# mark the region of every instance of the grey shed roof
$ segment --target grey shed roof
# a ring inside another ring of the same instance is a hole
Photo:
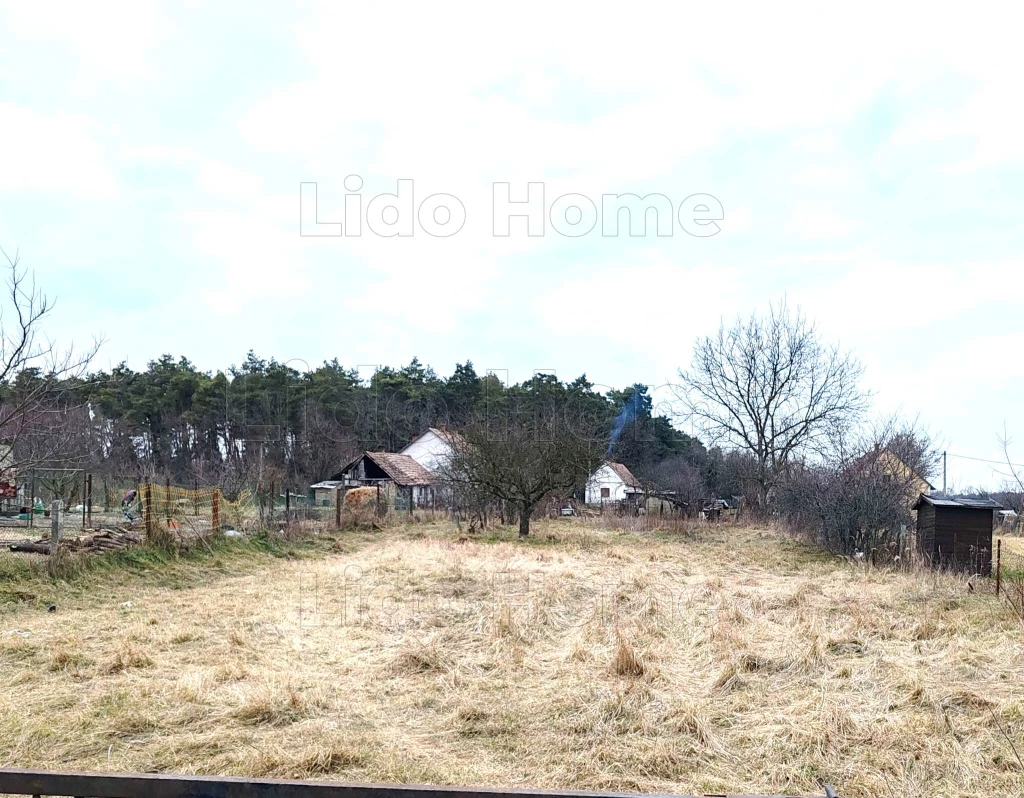
[[[956,507],[977,509],[998,510],[1003,509],[1001,504],[991,499],[951,497],[940,494],[922,494],[914,506],[915,510],[924,502],[936,507]]]

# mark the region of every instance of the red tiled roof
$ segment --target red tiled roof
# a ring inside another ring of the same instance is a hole
[[[432,474],[410,456],[391,452],[366,452],[365,456],[369,458],[385,472],[399,486],[428,485],[434,483],[434,478]]]
[[[606,461],[606,465],[620,478],[627,487],[640,487],[640,483],[631,473],[625,465],[611,461]]]

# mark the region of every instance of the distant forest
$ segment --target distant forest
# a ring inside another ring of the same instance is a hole
[[[497,377],[478,374],[470,362],[459,364],[447,379],[415,359],[403,368],[382,368],[366,381],[334,360],[306,372],[249,353],[242,365],[213,373],[198,370],[189,359],[164,355],[139,372],[122,363],[112,370],[60,381],[61,405],[68,417],[61,423],[62,458],[114,483],[151,478],[182,484],[218,485],[228,491],[270,482],[304,492],[308,485],[330,475],[361,451],[397,451],[428,427],[458,428],[507,397],[547,397],[559,402],[567,414],[586,414],[589,427],[607,436],[609,458],[626,464],[638,477],[673,482],[681,479],[709,494],[730,495],[742,493],[742,456],[711,449],[673,427],[667,417],[655,413],[647,385],[637,384],[600,394],[585,375],[567,383],[545,374],[516,385],[503,385]],[[4,388],[6,402],[43,377],[30,367]],[[20,461],[32,461],[31,454],[20,453]],[[18,446],[32,447],[28,436]]]

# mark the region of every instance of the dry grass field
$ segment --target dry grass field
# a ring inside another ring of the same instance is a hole
[[[1019,796],[1024,794],[1024,769],[1012,746],[1024,752],[1024,654],[1021,625],[992,596],[990,583],[936,575],[895,573],[831,559],[767,533],[723,527],[689,536],[592,530],[568,521],[539,524],[530,544],[506,537],[462,539],[450,528],[425,526],[375,535],[339,535],[328,554],[290,558],[220,553],[216,562],[128,575],[104,570],[67,585],[25,584],[26,601],[0,613],[0,763],[9,766],[676,792],[768,791],[821,794],[826,780],[848,796]]]

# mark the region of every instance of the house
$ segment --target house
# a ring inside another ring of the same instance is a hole
[[[329,482],[344,482],[344,487],[377,485],[382,486],[395,485],[396,496],[405,496],[407,505],[410,510],[415,506],[432,506],[434,498],[434,475],[418,462],[407,454],[386,452],[364,452],[330,478]]]
[[[604,462],[591,476],[586,485],[585,498],[586,504],[601,504],[621,502],[643,492],[641,484],[631,473],[626,466],[609,460]]]
[[[888,479],[895,480],[905,486],[906,502],[913,507],[921,494],[929,494],[935,490],[934,486],[926,479],[909,466],[896,454],[889,448],[877,448],[854,461],[851,468],[856,469],[871,467]]]
[[[933,566],[986,575],[991,572],[991,563],[995,514],[1002,506],[993,500],[948,497],[940,494],[922,494],[914,505],[917,515],[917,547],[920,553],[929,559]]]
[[[412,441],[401,450],[400,454],[410,457],[428,471],[436,473],[451,455],[453,448],[462,444],[465,440],[456,432],[435,428],[430,428]]]

